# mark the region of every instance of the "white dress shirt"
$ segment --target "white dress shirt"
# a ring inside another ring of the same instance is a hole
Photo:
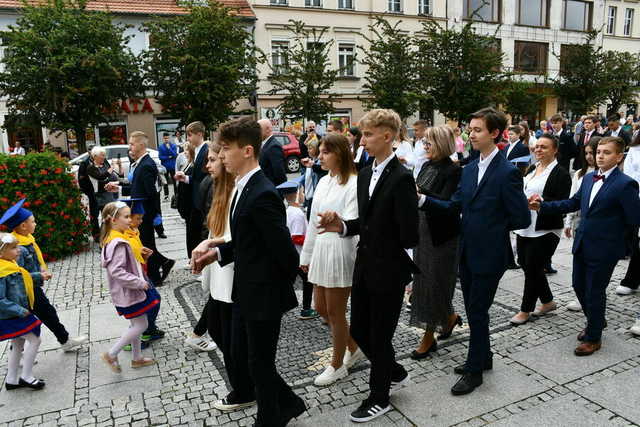
[[[390,156],[385,159],[384,161],[377,165],[377,160],[374,160],[372,167],[372,175],[371,180],[369,186],[369,197],[372,196],[378,181],[387,165],[395,156],[395,152],[392,152]]]
[[[527,175],[523,178],[524,184],[523,188],[526,197],[528,198],[535,194],[541,195],[543,192],[550,174],[558,164],[557,160],[555,160],[547,166],[543,172],[536,176],[536,172],[533,172]],[[531,223],[528,228],[514,231],[518,236],[532,238],[539,237],[552,232],[561,238],[562,229],[550,230],[536,230],[538,212],[534,210],[530,210],[531,219]]]
[[[424,137],[415,142],[412,159],[413,173],[414,180],[416,179],[423,165],[427,160],[426,154],[427,155],[426,151],[424,147]]]
[[[236,192],[237,196],[236,198],[236,202],[233,207],[233,209],[231,213],[231,217],[233,217],[237,203],[242,195],[242,193],[248,182],[253,175],[260,170],[260,167],[258,166],[247,173],[241,177],[236,177]]]
[[[616,167],[614,167],[603,173],[601,170],[598,170],[597,174],[604,175],[604,180],[601,179],[593,183],[593,185],[590,196],[589,203],[589,207],[592,205],[593,201],[603,185],[605,180],[610,178],[609,177],[612,172],[613,172]]]
[[[621,129],[623,128],[619,127],[615,130],[611,130],[611,134],[610,136],[614,137],[618,137]]]
[[[510,153],[518,142],[520,141],[518,140],[514,141],[516,142],[509,142],[509,145],[507,149],[506,157],[508,158],[508,157]]]
[[[478,174],[477,183],[480,183],[488,167],[493,159],[499,151],[497,145],[492,152],[485,158],[483,160],[482,154],[480,155],[478,165]]]

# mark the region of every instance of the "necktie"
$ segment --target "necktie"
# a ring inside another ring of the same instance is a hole
[[[605,175],[601,175],[595,174],[593,176],[593,182],[596,182],[600,180],[605,181]]]
[[[586,133],[585,139],[584,140],[584,144],[585,146],[589,144],[588,143],[590,139],[591,134],[590,133]]]

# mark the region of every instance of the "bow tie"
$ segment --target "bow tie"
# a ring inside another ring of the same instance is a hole
[[[596,182],[600,180],[605,181],[605,176],[603,173],[602,175],[594,174],[593,177],[593,182]]]

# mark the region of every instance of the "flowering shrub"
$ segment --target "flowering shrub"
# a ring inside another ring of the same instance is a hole
[[[0,154],[0,216],[12,205],[23,198],[27,199],[24,207],[32,211],[36,219],[37,225],[34,235],[43,252],[45,260],[50,261],[81,251],[87,246],[89,230],[86,210],[81,206],[81,194],[76,184],[75,176],[68,171],[68,163],[52,153],[36,153],[23,156],[11,156]],[[3,226],[1,231],[7,231]]]

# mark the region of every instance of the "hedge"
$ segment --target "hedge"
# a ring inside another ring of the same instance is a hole
[[[45,260],[52,261],[84,250],[88,244],[89,224],[86,211],[81,202],[81,194],[77,185],[75,175],[69,172],[68,162],[52,153],[34,153],[23,156],[10,156],[0,153],[0,216],[13,204],[23,198],[27,199],[24,207],[34,212],[37,225],[34,235],[43,252]],[[0,225],[0,230],[7,231],[5,227]]]

